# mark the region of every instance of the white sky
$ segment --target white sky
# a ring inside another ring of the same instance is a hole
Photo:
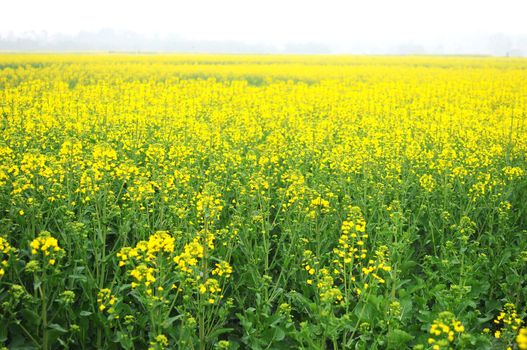
[[[150,0],[146,1],[126,0],[0,0],[0,34],[19,34],[30,31],[46,31],[50,34],[57,33],[75,34],[81,31],[97,31],[104,28],[133,31],[148,34],[177,34],[186,39],[211,40],[232,40],[279,45],[288,42],[314,42],[330,44],[371,41],[386,42],[421,40],[432,40],[439,38],[501,33],[508,35],[527,35],[527,0],[521,0],[350,0],[323,0],[319,1],[303,0],[266,0],[262,1],[242,0]]]

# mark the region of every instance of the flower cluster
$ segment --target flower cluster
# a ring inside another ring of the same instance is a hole
[[[425,174],[421,176],[419,180],[420,186],[429,193],[433,191],[436,186],[436,182],[431,174]]]
[[[198,289],[200,294],[208,297],[206,299],[209,304],[214,304],[218,298],[224,298],[221,294],[222,290],[221,288],[218,280],[212,278],[208,278],[204,283],[199,284]]]
[[[507,166],[502,169],[503,173],[511,180],[518,178],[523,177],[525,173],[525,170],[519,167],[513,167]]]
[[[11,258],[16,251],[16,249],[12,247],[9,243],[5,238],[0,236],[0,279],[5,274],[5,270],[8,266]]]
[[[385,283],[385,280],[379,275],[379,271],[390,272],[391,270],[391,266],[387,265],[387,256],[386,258],[388,248],[385,246],[380,246],[375,252],[376,260],[368,260],[368,265],[362,268],[364,276],[372,275],[371,276],[380,283]]]
[[[363,217],[360,208],[352,205],[349,209],[349,216],[342,222],[341,229],[342,233],[338,241],[339,245],[333,250],[334,254],[341,260],[343,264],[351,264],[356,259],[366,259],[367,250],[365,248],[365,241],[368,237],[366,230],[366,222]]]
[[[119,265],[124,266],[131,260],[134,262],[144,262],[149,263],[154,261],[159,254],[167,254],[169,255],[174,252],[175,245],[175,238],[164,231],[158,231],[149,237],[148,241],[141,241],[137,243],[135,247],[124,247],[116,254],[119,259]]]
[[[199,216],[204,219],[211,219],[218,220],[224,205],[220,195],[212,193],[203,192],[197,194],[196,202],[196,206]]]
[[[215,264],[215,268],[212,270],[212,274],[215,275],[229,277],[231,276],[233,270],[231,265],[229,263],[225,261],[221,261],[221,262]]]
[[[157,280],[154,275],[156,271],[153,267],[150,267],[144,264],[140,264],[133,268],[130,272],[130,276],[135,280],[131,283],[132,289],[142,285],[148,288]],[[152,293],[151,289],[147,289],[147,293],[150,294]]]
[[[200,241],[200,237],[195,237],[192,242],[189,243],[184,246],[182,253],[174,257],[173,260],[177,265],[178,269],[185,273],[192,274],[193,268],[197,266],[199,259],[203,258],[204,252],[204,248]]]
[[[386,246],[381,246],[375,251],[373,255],[369,255],[366,243],[369,236],[366,230],[366,222],[359,207],[354,206],[350,206],[348,215],[341,225],[341,235],[338,242],[338,246],[333,249],[334,257],[333,262],[340,281],[353,284],[356,294],[360,295],[365,290],[369,288],[372,282],[371,278],[375,281],[381,284],[385,283],[385,278],[381,276],[383,273],[391,271],[391,267],[388,263],[388,259],[387,255],[388,249]]]
[[[58,244],[57,238],[52,237],[50,233],[46,231],[42,231],[38,237],[31,241],[30,245],[31,251],[31,255],[35,258],[39,257],[48,264],[52,266],[56,264],[57,260],[63,255],[64,251]]]
[[[102,312],[106,310],[109,314],[111,314],[115,312],[115,305],[117,301],[117,299],[115,295],[113,295],[111,290],[107,288],[104,288],[98,291],[97,297],[98,309]]]
[[[510,338],[517,333],[523,322],[517,313],[515,305],[511,303],[506,303],[503,308],[498,315],[493,321],[497,328],[494,332],[494,337],[498,339],[503,338]]]
[[[438,318],[434,320],[431,326],[429,331],[430,337],[428,338],[428,342],[432,347],[433,350],[442,350],[451,349],[454,342],[455,342],[456,336],[465,331],[463,324],[458,320],[455,317],[452,313],[448,312],[441,312]]]
[[[148,350],[162,350],[167,349],[167,348],[169,344],[168,338],[164,335],[160,334],[154,337],[154,338],[149,344]]]
[[[317,271],[319,263],[317,258],[311,250],[304,250],[303,255],[303,260],[302,265],[303,269],[307,272],[308,276],[308,278],[305,282],[309,285],[313,285],[313,279]]]
[[[149,299],[156,300],[165,301],[165,295],[156,295],[156,292],[162,293],[165,289],[170,289],[173,283],[163,280],[159,280],[160,276],[167,274],[164,272],[170,265],[175,253],[175,238],[166,231],[158,231],[149,236],[147,240],[140,241],[133,247],[124,247],[116,254],[119,260],[119,266],[126,267],[127,275],[131,277],[131,281],[130,285],[132,289],[138,289],[146,295]]]
[[[337,303],[343,305],[344,303],[343,296],[341,290],[335,285],[334,280],[327,269],[324,268],[320,270],[320,275],[316,284],[321,302],[326,303]]]
[[[522,350],[526,350],[527,348],[527,328],[523,328],[521,329],[520,329],[516,338],[516,341],[519,349]]]
[[[306,210],[308,214],[308,215],[311,219],[315,219],[319,214],[325,214],[329,212],[330,210],[330,202],[327,200],[320,197],[317,197],[312,200],[311,201],[310,205]]]

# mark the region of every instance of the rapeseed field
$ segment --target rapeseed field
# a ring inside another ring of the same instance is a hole
[[[220,55],[2,54],[0,66],[0,348],[11,349],[527,349],[527,59],[467,57],[267,56]]]

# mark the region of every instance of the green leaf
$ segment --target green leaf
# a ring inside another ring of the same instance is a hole
[[[222,334],[227,333],[228,333],[234,330],[233,328],[218,328],[211,332],[208,336],[209,339],[214,341],[215,340]]]
[[[414,338],[413,336],[408,333],[404,331],[399,329],[397,329],[390,331],[387,335],[387,349],[397,349],[406,348],[406,344]]]
[[[48,328],[55,330],[62,333],[67,333],[68,331],[58,324],[53,323],[48,326]]]
[[[274,329],[273,340],[278,341],[280,341],[284,339],[286,334],[285,331],[278,327]]]

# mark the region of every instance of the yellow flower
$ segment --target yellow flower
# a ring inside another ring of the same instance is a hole
[[[230,276],[232,272],[233,271],[231,266],[228,262],[224,261],[217,263],[216,262],[215,269],[212,270],[212,274],[215,275],[221,276],[225,275],[227,278],[230,277]]]
[[[116,304],[117,300],[116,296],[112,294],[111,290],[107,288],[103,288],[98,292],[97,297],[98,309],[102,312],[106,310],[109,314],[113,314],[115,311],[114,305]]]
[[[518,347],[521,350],[526,350],[527,348],[527,328],[521,328],[518,333],[516,340]]]
[[[46,260],[48,264],[52,266],[56,264],[57,259],[63,255],[64,251],[58,244],[57,239],[51,236],[49,232],[45,231],[42,231],[39,236],[30,242],[31,252],[35,259],[36,259],[39,254]]]
[[[440,346],[437,344],[447,344],[454,343],[456,338],[456,334],[462,333],[464,332],[464,328],[461,322],[455,318],[453,314],[449,312],[441,312],[438,317],[438,318],[434,320],[429,330],[431,336],[428,340],[428,344],[436,344],[433,346]]]

